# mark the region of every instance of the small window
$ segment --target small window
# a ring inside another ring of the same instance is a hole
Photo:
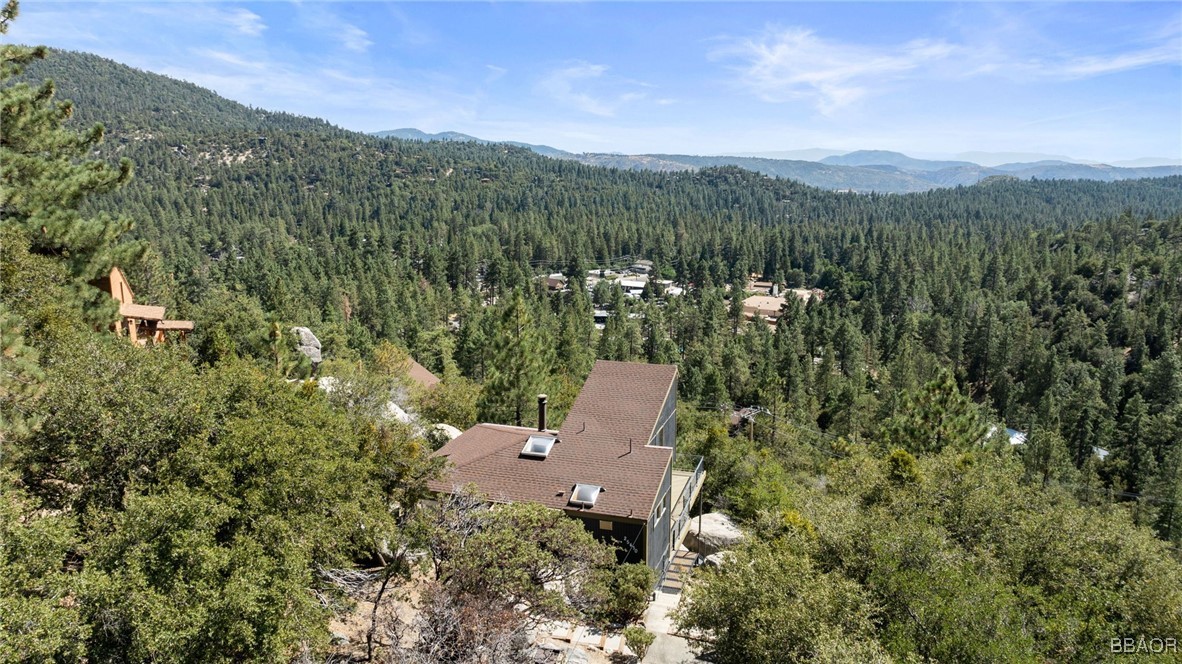
[[[530,435],[525,444],[520,455],[529,457],[546,459],[557,439],[552,437],[539,435]]]
[[[583,508],[588,508],[593,507],[600,493],[603,489],[599,485],[581,484],[576,484],[569,501],[570,505]]]
[[[599,522],[599,529],[602,531],[609,531],[613,530],[613,522],[609,521],[601,520]]]

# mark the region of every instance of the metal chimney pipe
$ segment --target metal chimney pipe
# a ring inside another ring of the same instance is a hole
[[[538,410],[538,431],[542,432],[546,431],[547,425],[547,400],[548,398],[546,394],[540,394],[537,396]]]

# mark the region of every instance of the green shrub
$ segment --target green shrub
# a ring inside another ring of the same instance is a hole
[[[631,625],[624,628],[623,633],[627,647],[631,650],[642,660],[655,639],[655,635],[642,627],[637,625]]]
[[[639,619],[647,608],[648,600],[656,581],[655,574],[646,564],[624,564],[602,568],[596,571],[591,581],[588,595],[592,603],[588,613],[593,620],[600,623],[615,624],[624,624]]]

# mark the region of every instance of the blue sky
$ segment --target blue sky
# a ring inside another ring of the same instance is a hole
[[[8,39],[93,52],[140,68],[195,82],[245,104],[320,117],[361,132],[412,126],[430,131],[456,130],[484,138],[542,143],[572,151],[662,152],[707,154],[769,152],[810,148],[899,150],[918,156],[950,155],[967,151],[1045,153],[1110,162],[1149,156],[1182,159],[1182,3],[888,3],[615,3],[159,2],[65,2],[25,0]]]

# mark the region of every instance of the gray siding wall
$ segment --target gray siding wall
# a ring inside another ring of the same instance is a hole
[[[677,389],[675,383],[662,407],[662,411],[653,439],[649,444],[673,448],[676,440],[676,395]]]
[[[671,463],[666,469],[662,482],[656,505],[648,520],[648,542],[647,561],[649,566],[655,570],[660,570],[668,556],[671,526]]]
[[[647,532],[648,537],[647,564],[654,570],[662,570],[668,558],[671,534],[671,510],[673,497],[671,493],[671,480],[672,464],[666,467],[658,494],[657,503],[649,517]],[[676,398],[677,388],[675,382],[664,403],[654,439],[650,444],[674,448],[676,439]]]

